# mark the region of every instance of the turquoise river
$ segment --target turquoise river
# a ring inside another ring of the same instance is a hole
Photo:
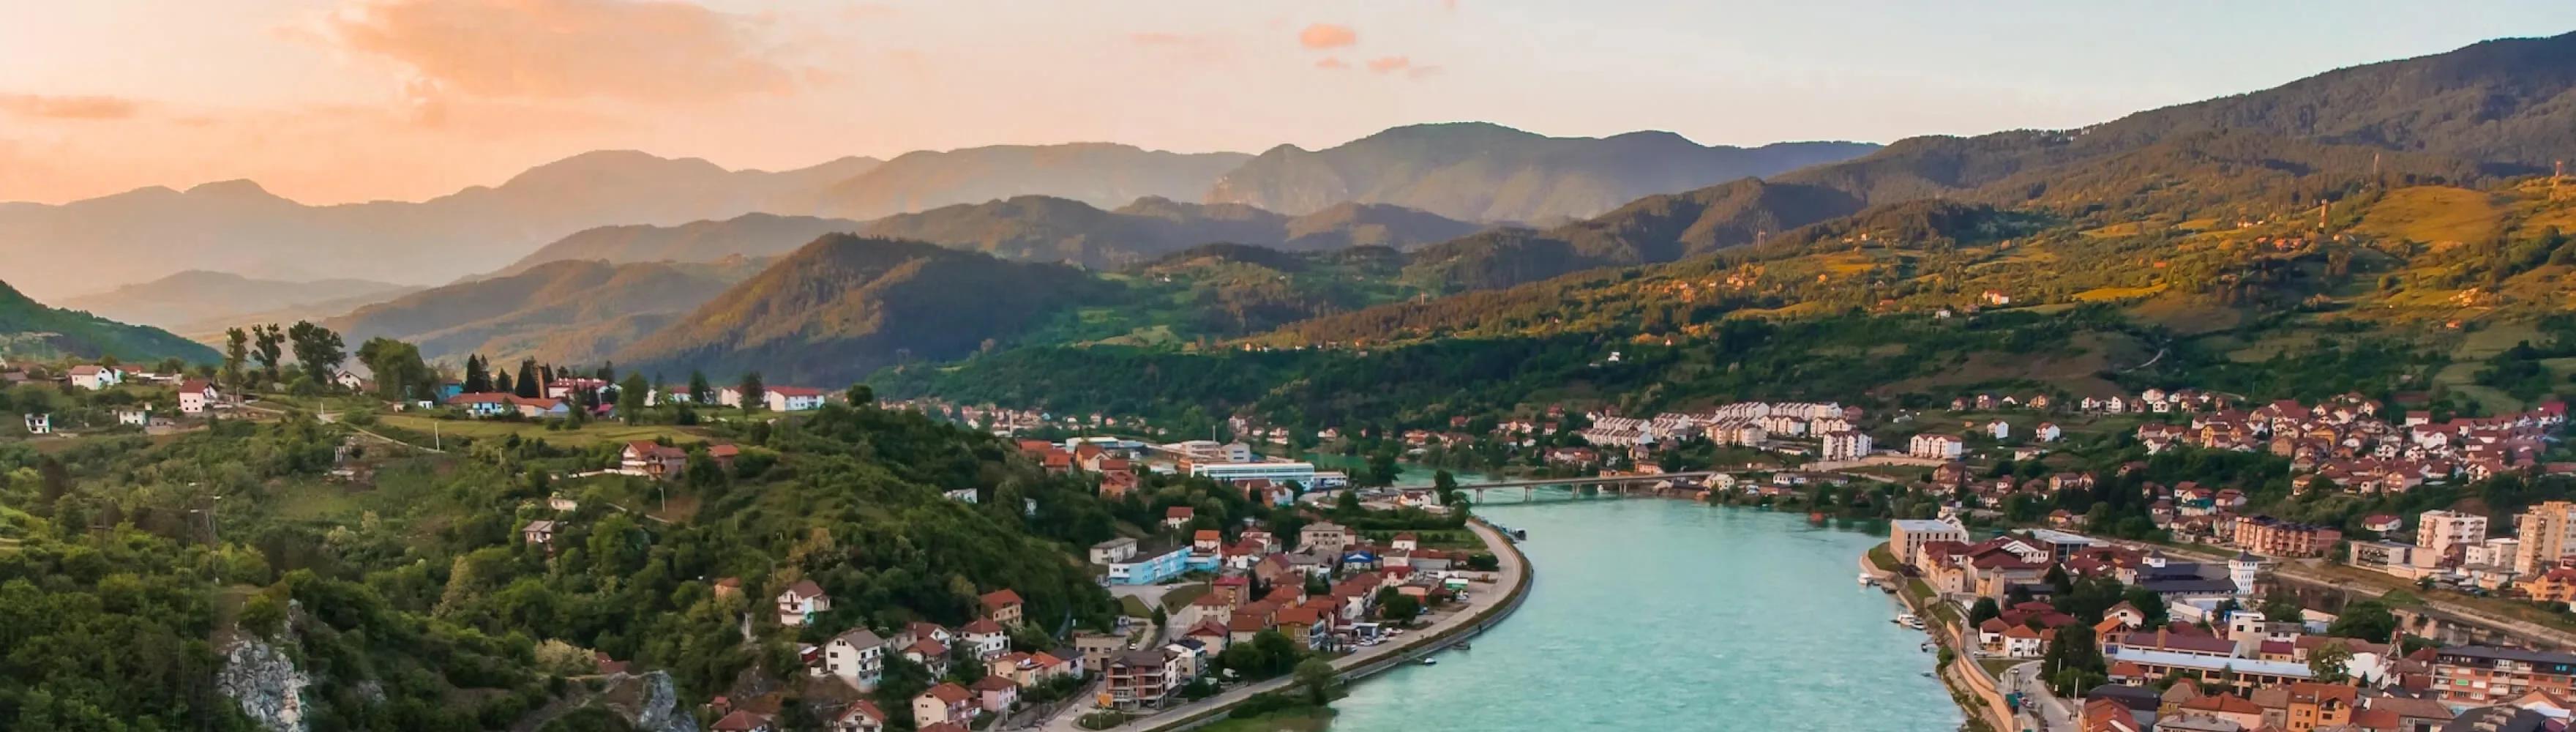
[[[1536,569],[1533,593],[1518,612],[1470,644],[1438,655],[1436,665],[1406,667],[1361,683],[1336,708],[1333,732],[1464,732],[1586,730],[1773,730],[1937,732],[1959,729],[1963,715],[1931,672],[1935,657],[1920,648],[1926,636],[1891,623],[1900,608],[1883,593],[1857,585],[1857,558],[1881,539],[1861,532],[1813,527],[1800,515],[1651,498],[1567,500],[1561,489],[1541,492],[1541,503],[1513,505],[1519,491],[1497,492],[1476,510],[1498,523],[1530,533],[1522,547]]]

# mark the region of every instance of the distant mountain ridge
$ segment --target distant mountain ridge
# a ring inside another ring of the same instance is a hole
[[[639,224],[617,225],[582,230],[538,249],[495,274],[516,274],[546,263],[570,260],[591,260],[615,263],[666,261],[685,262],[709,262],[735,256],[762,258],[781,256],[823,235],[836,232],[857,232],[865,223],[843,219],[751,213],[725,220],[700,220],[674,226]]]
[[[781,207],[878,164],[873,160],[853,157],[788,172],[729,171],[703,160],[661,158],[633,151],[599,151],[537,166],[496,187],[473,187],[425,201],[308,206],[275,196],[249,181],[212,182],[183,192],[157,187],[54,206],[24,203],[0,204],[0,257],[12,262],[11,275],[63,296],[161,277],[191,269],[219,270],[272,279],[354,278],[416,284],[442,281],[493,268],[537,245],[588,227],[611,224],[679,224]],[[86,256],[57,256],[62,251],[82,251]]]
[[[46,359],[68,358],[91,359],[111,355],[130,362],[147,362],[175,356],[191,363],[211,363],[219,357],[211,348],[185,339],[161,329],[120,323],[90,314],[45,306],[13,288],[8,282],[0,281],[0,357]]]
[[[528,357],[558,363],[591,363],[660,328],[758,271],[765,262],[736,258],[726,262],[689,264],[656,262],[614,264],[585,260],[567,260],[540,264],[515,273],[419,291],[322,321],[353,344],[378,336],[413,342],[427,359],[459,362],[472,353],[506,362]]]
[[[1469,122],[1403,126],[1316,152],[1282,144],[1219,179],[1204,198],[1209,202],[1240,203],[1289,214],[1305,214],[1342,202],[1393,204],[1467,221],[1543,223],[1595,216],[1643,196],[1691,189],[1747,177],[1763,177],[1802,167],[1852,158],[1877,149],[1875,144],[1846,142],[1787,142],[1752,148],[1699,145],[1670,132],[1634,132],[1603,138],[1549,137],[1494,124]]]
[[[959,204],[869,221],[750,214],[722,221],[700,221],[677,226],[616,226],[585,230],[548,245],[500,272],[508,275],[551,261],[594,260],[615,263],[658,261],[703,262],[738,256],[758,258],[784,255],[825,234],[840,233],[920,241],[989,254],[1012,261],[1073,263],[1097,269],[1112,269],[1148,261],[1192,246],[1221,242],[1251,244],[1296,251],[1328,250],[1354,246],[1414,247],[1474,232],[1479,226],[1396,206],[1344,203],[1305,216],[1291,217],[1239,204],[1198,204],[1157,197],[1141,198],[1111,211],[1065,198],[1032,195],[972,204]]]
[[[366,280],[344,279],[301,281],[256,279],[223,272],[190,270],[149,282],[62,300],[63,307],[90,312],[113,320],[165,328],[187,335],[249,324],[248,315],[312,310],[313,317],[339,312],[330,308],[345,303],[340,309],[412,291],[415,287]]]
[[[1115,206],[1143,197],[1193,198],[1207,189],[1219,176],[1250,158],[1242,153],[1176,153],[1111,143],[1071,143],[1054,145],[1007,145],[906,153],[823,190],[813,212],[822,215],[856,219],[868,219],[1035,194],[1063,198],[1101,207]]]

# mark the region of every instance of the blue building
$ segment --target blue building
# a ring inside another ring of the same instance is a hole
[[[1106,583],[1112,585],[1150,585],[1181,576],[1188,570],[1190,551],[1185,545],[1140,552],[1129,558],[1108,563]]]

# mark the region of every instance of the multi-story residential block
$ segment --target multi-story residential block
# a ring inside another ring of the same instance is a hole
[[[2576,552],[2576,502],[2562,501],[2548,501],[2531,507],[2516,518],[2516,529],[2520,547],[2512,567],[2517,574],[2533,574],[2555,565],[2558,559]]]
[[[2434,687],[2443,702],[2454,705],[2476,706],[2505,703],[2533,691],[2544,691],[2565,699],[2571,692],[2571,681],[2576,681],[2576,654],[2486,646],[2458,646],[2440,649],[2433,665]]]

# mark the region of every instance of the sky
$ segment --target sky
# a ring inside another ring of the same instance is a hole
[[[1320,149],[1401,124],[1479,119],[1561,137],[1666,129],[1708,145],[1832,139],[1885,142],[1908,136],[2081,126],[2148,108],[2265,88],[2334,68],[2445,51],[2484,39],[2576,31],[2576,1],[2288,2],[1768,2],[1565,0],[963,0],[859,2],[812,0],[82,0],[78,2],[0,2],[0,201],[62,202],[130,190],[245,178],[306,204],[421,199],[500,181],[531,166],[594,149],[634,149],[739,168],[789,169],[844,156],[990,145],[1104,141],[1179,151],[1260,151],[1282,143]]]

